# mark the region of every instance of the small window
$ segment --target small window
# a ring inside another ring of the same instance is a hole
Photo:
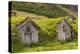
[[[25,34],[26,36],[26,34],[30,34],[30,27],[26,27],[24,35]]]
[[[28,32],[30,32],[30,27],[27,27],[26,30]]]
[[[63,25],[63,31],[66,31],[66,25]]]

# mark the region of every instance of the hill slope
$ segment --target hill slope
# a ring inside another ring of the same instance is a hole
[[[17,28],[13,28],[13,29],[12,33],[16,33],[16,36],[14,35],[11,36],[16,38],[16,40],[14,39],[12,39],[12,43],[11,41],[12,45],[12,52],[28,52],[37,51],[41,51],[54,50],[62,50],[66,49],[64,50],[69,49],[76,49],[78,45],[77,42],[77,38],[76,41],[72,42],[71,41],[63,43],[62,43],[58,41],[56,43],[56,37],[57,37],[56,33],[56,29],[57,23],[58,22],[63,18],[67,18],[66,19],[70,17],[65,17],[51,18],[43,17],[43,19],[41,15],[41,18],[35,18],[37,17],[31,19],[42,29],[39,31],[39,43],[35,44],[32,44],[32,46],[30,49],[29,46],[26,46],[26,47],[19,41],[17,37],[19,37],[19,34],[18,36],[16,31],[18,30],[14,30]],[[10,19],[12,19],[12,23],[14,27],[17,23],[19,23],[25,19],[25,17],[16,16],[18,17],[14,16]],[[71,24],[75,26],[72,27],[75,28],[76,32],[77,30],[77,22],[74,24],[73,24],[72,24],[70,20],[68,20]],[[75,36],[77,37],[77,33]],[[27,14],[30,15],[30,13]],[[31,16],[32,18],[33,16],[33,15]],[[35,16],[35,13],[34,15]]]
[[[53,4],[41,3],[35,3],[29,2],[31,3],[27,2],[20,2],[12,1],[11,6],[12,4],[11,8],[14,10],[22,11],[34,13],[39,15],[43,15],[49,17],[58,17],[71,15],[68,13],[64,10],[60,8],[59,8],[57,4]],[[72,5],[62,5],[58,4],[61,6],[67,9],[68,10],[70,10],[70,6]],[[75,5],[74,5],[74,6],[78,7]],[[74,9],[74,8],[73,7],[73,9]]]

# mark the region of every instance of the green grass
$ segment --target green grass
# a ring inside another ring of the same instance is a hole
[[[24,46],[20,41],[16,40],[14,40],[13,42],[12,40],[11,50],[10,48],[11,52],[18,52],[24,48]],[[18,48],[18,46],[19,46],[19,47]]]
[[[27,46],[25,47],[26,46],[19,41],[13,40],[12,45],[12,52],[29,52],[42,51],[47,51],[60,50],[66,50],[73,49],[77,49],[78,47],[77,38],[73,43],[71,42],[66,42],[62,43],[57,41],[58,42],[54,41],[57,39],[54,37],[58,36],[56,35],[56,31],[57,23],[63,19],[61,18],[67,18],[65,17],[52,18],[48,18],[44,16],[40,16],[40,14],[38,19],[37,17],[39,16],[31,13],[28,13],[27,11],[27,16],[34,17],[36,17],[31,19],[42,29],[38,32],[41,32],[39,33],[40,41],[42,41],[36,44],[32,44],[32,47]],[[12,16],[11,18],[11,22],[12,26],[14,26],[22,21],[27,17],[23,16],[20,16],[20,14],[16,15],[18,16]],[[78,24],[77,21],[76,19],[74,24],[70,23],[72,22],[69,18],[68,20],[71,25],[72,25],[76,32],[77,30],[78,32],[77,25]],[[16,31],[13,27],[13,29],[12,33],[16,32]],[[22,12],[19,13],[24,14]],[[18,36],[17,34],[16,36]]]
[[[57,4],[52,5],[54,4],[41,3],[32,3],[26,2],[28,3],[24,2],[20,2],[12,1],[12,9],[15,10],[23,11],[33,13],[40,15],[46,16],[49,17],[54,17],[67,16],[69,15],[66,11],[58,7],[57,8]],[[65,5],[63,7],[67,6],[67,7],[69,6]],[[70,8],[65,8],[68,9]],[[60,4],[59,3],[59,5],[60,5]]]
[[[25,19],[25,17],[18,17],[15,16],[11,17],[11,24],[15,25],[19,23]]]
[[[43,51],[47,51],[60,50],[66,50],[77,49],[77,43],[73,43],[71,42],[62,44],[58,42],[56,44],[55,42],[51,43],[53,42],[49,43],[51,42],[44,44],[40,46],[34,47],[29,48],[31,47],[25,47],[19,52],[30,52]],[[43,45],[44,45],[44,46],[43,47]]]

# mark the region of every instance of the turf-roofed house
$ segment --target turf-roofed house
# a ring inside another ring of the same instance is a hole
[[[70,38],[73,39],[74,37],[74,33],[73,28],[66,19],[62,19],[59,23],[58,21],[57,30],[56,30],[58,34],[58,39],[62,41],[63,40],[69,40]]]
[[[32,21],[30,17],[25,18],[20,24],[17,24],[17,28],[19,32],[19,34],[23,43],[28,44],[34,43],[38,43],[39,41],[39,34],[40,30],[39,32],[40,28],[34,21]],[[61,41],[69,40],[70,39],[74,38],[74,33],[73,28],[65,18],[60,19],[57,23],[56,31],[57,33],[56,32],[57,37],[56,38]],[[53,23],[54,23],[54,22],[53,21]],[[54,29],[54,28],[53,27],[53,29]]]
[[[31,18],[27,17],[26,19],[19,24],[17,24],[17,28],[19,32],[19,34],[23,43],[28,44],[33,43],[37,43],[38,41],[38,31],[40,28],[36,25],[38,24],[34,24],[36,23],[32,21]]]

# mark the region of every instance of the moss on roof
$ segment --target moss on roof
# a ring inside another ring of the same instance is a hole
[[[16,27],[20,26],[22,24],[26,21],[27,22],[29,18],[30,20],[32,24],[32,25],[36,27],[36,29],[40,30],[40,28],[35,22],[30,19],[32,18],[26,17],[25,19],[18,24],[16,24]]]
[[[52,28],[50,29],[57,27],[58,23],[59,23],[63,20],[66,20],[64,21],[68,23],[67,24],[72,28],[70,29],[74,30],[72,25],[71,24],[66,18],[67,17],[62,17],[58,18],[44,18],[38,19],[34,18],[36,19],[31,18],[31,21],[34,27],[35,26],[38,30],[43,29],[41,30],[46,30]],[[28,19],[30,18],[28,17],[26,18],[18,24],[16,25],[19,26]]]

